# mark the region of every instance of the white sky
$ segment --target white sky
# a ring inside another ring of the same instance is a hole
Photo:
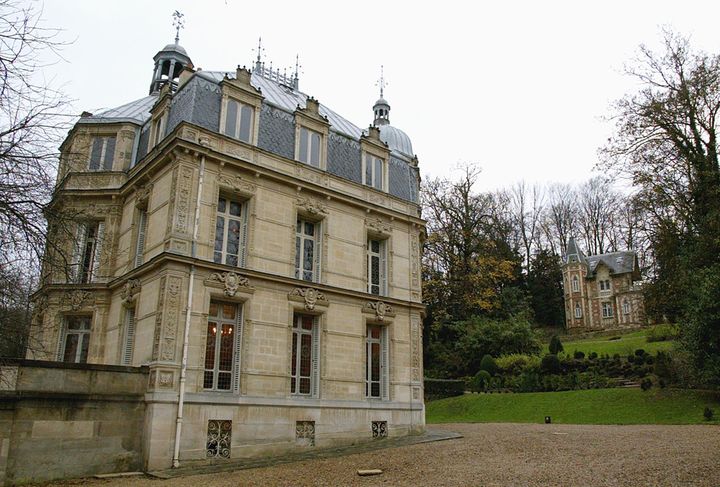
[[[481,190],[497,189],[524,178],[528,183],[579,182],[589,178],[597,161],[597,150],[607,138],[612,127],[601,119],[610,113],[610,102],[633,90],[633,82],[622,74],[622,66],[635,56],[640,43],[658,47],[662,24],[690,37],[694,47],[711,52],[720,51],[720,2],[707,1],[501,2],[347,1],[131,0],[46,0],[43,8],[46,25],[65,29],[64,38],[75,41],[62,51],[66,61],[49,68],[47,76],[64,85],[78,112],[117,106],[146,95],[151,81],[154,54],[174,38],[171,15],[176,8],[186,15],[180,43],[187,50],[195,66],[208,70],[233,70],[237,64],[252,66],[258,37],[262,35],[266,61],[281,67],[293,65],[297,53],[303,66],[299,87],[363,129],[373,121],[372,106],[378,97],[379,65],[384,64],[391,123],[410,135],[424,177],[450,174],[459,163],[472,162],[482,166]]]

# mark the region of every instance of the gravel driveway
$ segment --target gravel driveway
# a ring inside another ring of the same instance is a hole
[[[456,431],[465,436],[461,439],[421,444],[326,459],[316,459],[271,467],[193,476],[168,480],[142,478],[76,481],[54,485],[91,485],[100,487],[133,486],[167,487],[262,486],[496,486],[720,486],[720,426],[625,426],[551,425],[527,424],[441,424],[442,429]],[[356,470],[380,468],[384,474],[372,477],[358,477]]]

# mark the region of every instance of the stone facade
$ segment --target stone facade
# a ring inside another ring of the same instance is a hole
[[[646,325],[643,295],[639,282],[640,274],[636,254],[632,252],[618,252],[598,255],[586,256],[579,249],[575,241],[571,239],[562,267],[566,322],[566,329],[572,333],[623,328],[631,328]]]
[[[373,424],[385,423],[389,437],[416,433],[424,430],[420,264],[420,240],[425,231],[417,200],[417,159],[393,150],[374,127],[352,134],[354,127],[310,98],[293,112],[284,111],[271,100],[270,88],[302,95],[259,69],[253,74],[242,69],[215,82],[187,68],[177,80],[135,103],[79,120],[63,145],[56,196],[52,204],[71,215],[76,223],[53,238],[65,265],[47,266],[36,303],[33,339],[44,346],[44,352],[34,351],[27,358],[148,367],[142,439],[142,469],[167,469],[174,463],[220,456],[238,458],[373,439]],[[366,153],[377,159],[386,179],[377,188],[363,182]],[[319,164],[303,162],[303,138],[308,132],[321,143]],[[393,165],[405,164],[403,171],[388,169],[392,155]],[[228,128],[234,116],[240,129]],[[228,106],[234,100],[245,112]]]

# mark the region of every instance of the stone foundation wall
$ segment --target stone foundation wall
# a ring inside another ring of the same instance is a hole
[[[103,473],[143,470],[142,443],[145,412],[144,395],[147,383],[147,368],[142,368],[20,360],[9,362],[5,360],[0,368],[0,485],[45,481],[54,479],[86,476]]]

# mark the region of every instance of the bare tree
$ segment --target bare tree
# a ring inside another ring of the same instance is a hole
[[[580,187],[578,195],[578,226],[587,252],[595,255],[617,250],[610,237],[613,226],[613,215],[620,201],[620,196],[612,187],[610,181],[602,176],[598,176],[591,179]]]
[[[543,213],[545,195],[543,189],[537,185],[533,185],[532,188],[528,188],[524,180],[513,185],[508,193],[512,215],[523,248],[525,264],[525,273],[529,272],[532,253],[537,247],[539,243],[541,222],[541,218]]]
[[[577,231],[577,192],[571,185],[563,184],[554,184],[549,186],[548,191],[548,201],[545,206],[544,217],[541,224],[543,233],[552,253],[559,255],[565,255],[567,243],[570,237],[576,235]]]
[[[67,110],[67,100],[60,91],[52,87],[43,77],[44,59],[58,59],[58,51],[64,44],[59,38],[60,30],[43,27],[41,12],[35,5],[13,0],[0,0],[0,294],[0,300],[14,310],[18,301],[18,282],[33,282],[45,254],[47,229],[45,217],[54,218],[54,212],[48,205],[54,186],[58,155],[57,149],[70,120],[62,114]],[[17,313],[6,313],[0,326],[1,330],[9,330],[17,325],[6,320],[19,320]],[[29,312],[21,314],[27,322]],[[11,334],[3,334],[4,339],[10,339]],[[22,287],[27,294],[30,289]]]

